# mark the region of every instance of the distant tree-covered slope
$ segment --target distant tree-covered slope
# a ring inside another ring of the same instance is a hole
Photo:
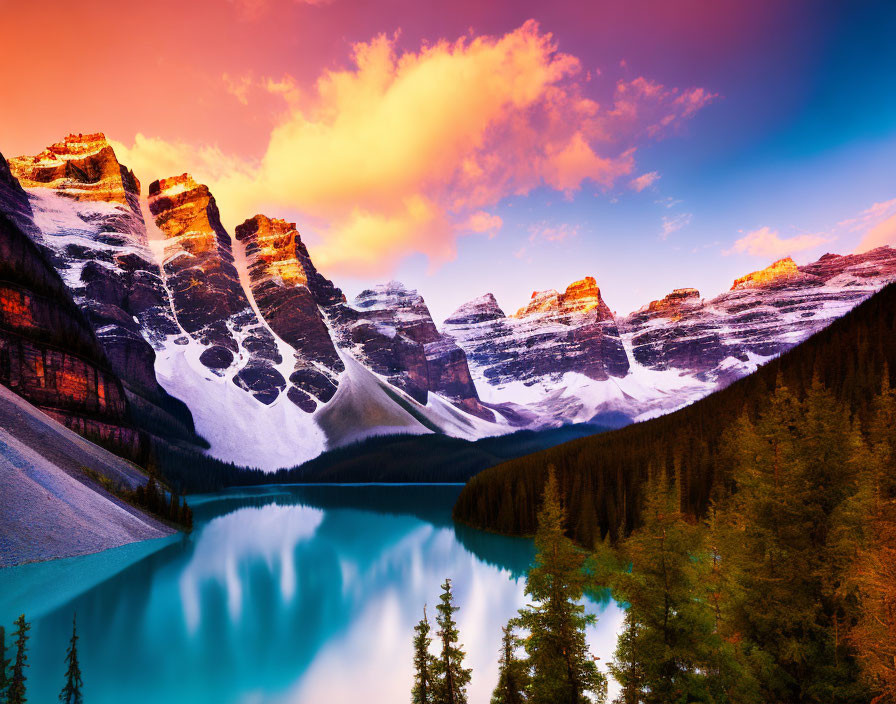
[[[464,482],[482,470],[507,460],[525,455],[575,439],[586,437],[605,431],[610,428],[588,424],[577,424],[541,431],[523,430],[508,435],[484,438],[476,441],[469,441],[440,434],[432,434],[411,436],[406,434],[373,438],[357,444],[327,452],[297,468],[294,472],[306,482]]]
[[[577,424],[539,431],[525,430],[506,435],[469,441],[440,434],[379,436],[327,452],[304,464],[270,473],[226,463],[192,450],[177,446],[156,447],[156,455],[161,472],[174,487],[190,492],[209,492],[233,486],[292,483],[401,483],[464,482],[477,473],[496,464],[569,441],[607,431],[610,427],[592,424]]]
[[[470,480],[460,495],[454,509],[455,519],[475,527],[511,534],[531,534],[535,531],[537,509],[549,466],[554,465],[569,509],[569,531],[575,539],[587,545],[609,532],[614,539],[621,531],[628,532],[639,523],[643,487],[651,468],[679,478],[682,510],[700,516],[706,509],[714,492],[724,492],[728,480],[721,451],[725,432],[742,414],[754,419],[763,408],[779,381],[802,398],[815,375],[860,422],[867,420],[884,376],[896,369],[896,285],[890,285],[833,324],[749,376],[716,393],[674,413],[597,436],[579,439],[489,468]]]

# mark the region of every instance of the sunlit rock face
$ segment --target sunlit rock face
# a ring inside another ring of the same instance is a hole
[[[286,387],[285,379],[275,367],[283,361],[274,336],[252,309],[240,282],[233,255],[231,238],[221,223],[216,203],[207,186],[196,183],[188,173],[151,183],[149,190],[149,208],[158,227],[166,237],[163,264],[165,279],[179,324],[191,337],[206,347],[198,360],[213,372],[223,375],[233,366],[241,365],[233,380],[235,384],[250,392],[262,403],[273,403]]]
[[[293,223],[257,215],[235,228],[235,235],[245,246],[252,294],[259,311],[274,332],[296,350],[294,371],[290,376],[289,399],[310,413],[318,407],[314,399],[324,403],[330,400],[337,389],[338,375],[344,368],[319,307],[341,301],[344,297],[332,284],[317,272]]]
[[[803,275],[791,257],[786,257],[775,262],[763,269],[753,272],[735,280],[731,288],[732,291],[742,289],[778,287],[786,286],[798,282],[811,283],[811,278]]]
[[[678,315],[681,311],[700,301],[700,295],[698,290],[693,288],[681,288],[674,290],[662,299],[653,301],[648,306],[648,311],[653,313],[668,312],[672,315]]]
[[[651,369],[678,369],[723,383],[750,371],[763,360],[786,351],[843,314],[887,283],[896,279],[896,249],[882,247],[863,254],[842,256],[827,254],[814,263],[799,267],[789,258],[780,260],[766,268],[735,280],[730,291],[709,300],[699,299],[696,294],[682,297],[679,290],[628,316],[622,323],[623,330],[630,337],[633,356],[637,363]]]
[[[332,306],[328,311],[338,332],[340,346],[353,351],[354,356],[376,373],[386,377],[388,381],[424,405],[430,391],[441,394],[458,406],[483,419],[493,420],[495,415],[481,404],[468,367],[465,353],[450,336],[442,335],[436,327],[424,299],[414,290],[405,288],[401,283],[393,281],[361,292],[351,306],[343,305]]]
[[[198,184],[187,174],[153,182],[149,188],[149,207],[158,227],[166,236],[163,265],[167,284],[172,296],[178,321],[184,330],[207,345],[218,345],[235,355],[238,351],[238,344],[226,326],[231,317],[246,313],[250,308],[241,287],[232,252],[231,239],[221,224],[216,203],[206,186]]]
[[[529,303],[518,311],[513,317],[520,319],[541,314],[547,319],[569,322],[575,322],[575,316],[583,316],[590,313],[597,319],[602,320],[612,319],[613,315],[602,299],[600,291],[595,279],[590,276],[570,284],[562,295],[555,290],[537,291],[533,292]]]
[[[186,408],[169,397],[158,384],[154,373],[155,350],[166,337],[179,331],[172,315],[160,270],[149,250],[145,225],[139,204],[140,184],[131,171],[117,161],[113,149],[102,134],[71,135],[37,155],[17,157],[9,161],[10,172],[25,188],[34,230],[28,234],[44,248],[99,339],[112,370],[123,381],[135,404],[164,407],[178,417],[177,423],[191,424]],[[22,208],[14,199],[5,198],[0,206],[12,217]]]
[[[139,216],[139,203],[140,185],[133,172],[119,163],[112,148],[102,133],[89,134],[70,134],[61,142],[51,145],[37,155],[16,157],[10,160],[11,168],[24,188],[50,188],[74,200],[118,203],[129,208]]]
[[[445,332],[455,338],[465,351],[479,379],[491,386],[501,386],[520,382],[528,386],[537,384],[547,388],[560,381],[565,373],[574,372],[596,381],[625,376],[629,370],[629,363],[613,314],[604,301],[594,278],[588,277],[572,284],[562,293],[552,290],[534,292],[528,304],[508,318],[490,293],[459,307],[444,323]]]

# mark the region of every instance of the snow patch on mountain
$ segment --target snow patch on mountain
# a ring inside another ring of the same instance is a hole
[[[325,435],[312,418],[297,407],[282,394],[269,406],[260,402],[233,383],[233,377],[241,367],[232,367],[219,377],[198,360],[207,347],[187,336],[171,337],[156,354],[156,370],[159,381],[166,391],[189,404],[198,433],[210,442],[211,447],[207,454],[222,460],[270,471],[299,464],[320,454],[326,447]]]

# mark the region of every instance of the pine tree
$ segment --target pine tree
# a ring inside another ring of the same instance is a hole
[[[707,562],[702,559],[700,537],[697,527],[685,521],[680,509],[680,490],[663,476],[652,478],[647,487],[641,527],[622,546],[624,569],[614,575],[610,582],[615,596],[629,604],[624,632],[620,636],[611,670],[622,687],[621,702],[646,702],[653,704],[681,701],[707,701],[706,650],[713,637],[713,616],[711,599],[697,599]]]
[[[514,636],[514,625],[512,621],[503,628],[503,633],[500,660],[499,679],[491,699],[491,704],[521,704],[526,701],[525,693],[528,683],[528,674],[526,663],[518,658],[515,652],[519,644],[519,639]]]
[[[0,701],[5,703],[8,685],[8,668],[11,661],[6,656],[6,648],[5,631],[4,627],[0,626]]]
[[[855,454],[861,447],[844,404],[837,402],[815,373],[802,401],[778,380],[777,388],[756,423],[741,422],[732,438],[734,474],[738,489],[728,513],[737,530],[727,556],[740,592],[731,602],[729,631],[748,642],[758,667],[753,668],[762,685],[763,701],[814,701],[837,702],[863,701],[866,692],[857,684],[856,667],[844,637],[855,617],[855,593],[848,578],[856,553],[865,541],[865,518],[869,511]]]
[[[25,685],[26,679],[25,670],[27,666],[27,634],[31,627],[26,621],[23,613],[15,622],[16,630],[14,634],[16,646],[16,655],[10,680],[7,695],[8,704],[26,704],[26,689]]]
[[[446,578],[442,586],[443,592],[437,607],[438,615],[436,620],[439,627],[438,635],[442,645],[441,655],[435,662],[433,668],[434,676],[434,704],[467,704],[466,687],[470,680],[472,671],[462,666],[465,654],[458,640],[459,635],[453,614],[459,609],[453,603],[451,588],[451,580]]]
[[[539,514],[535,543],[537,552],[534,565],[527,576],[526,592],[536,603],[520,610],[519,623],[529,634],[524,643],[531,671],[530,700],[535,704],[578,704],[591,701],[586,693],[593,692],[599,701],[605,701],[606,679],[598,670],[588,651],[585,639],[585,627],[595,621],[594,617],[585,614],[584,606],[577,602],[583,597],[586,577],[584,570],[585,554],[565,535],[566,519],[555,472],[551,466],[545,487],[543,504]]]
[[[857,650],[858,659],[865,679],[880,695],[873,700],[876,704],[896,704],[896,523],[896,503],[891,502],[875,516],[875,536],[869,547],[858,557],[853,578],[858,586],[861,597],[861,612],[857,623],[849,635],[850,642]]]
[[[896,502],[893,489],[896,440],[892,429],[896,426],[896,392],[889,387],[888,370],[884,371],[882,392],[875,403],[875,412],[869,424],[869,443],[856,453],[860,464],[865,470],[863,476],[870,499],[871,535],[867,546],[860,550],[851,571],[851,580],[859,593],[859,616],[848,637],[851,645],[855,647],[864,678],[880,695],[873,700],[876,704],[896,704]]]
[[[620,686],[620,691],[613,704],[638,704],[642,701],[641,695],[646,686],[645,666],[640,657],[639,644],[642,627],[631,607],[626,612],[623,631],[619,635],[614,659],[609,666],[609,670]]]
[[[431,704],[433,700],[433,674],[434,658],[429,651],[431,640],[429,636],[431,628],[426,612],[426,608],[424,605],[423,617],[415,628],[415,635],[413,641],[415,677],[412,692],[412,704]]]
[[[180,509],[179,521],[187,531],[192,530],[193,524],[193,514],[192,510],[187,503],[185,497],[182,497],[182,501]]]
[[[83,704],[83,698],[81,690],[83,685],[77,652],[77,642],[78,638],[76,628],[76,618],[73,614],[72,635],[65,660],[67,664],[66,679],[66,683],[59,696],[59,701],[63,704]]]
[[[167,515],[168,519],[174,522],[178,521],[180,513],[179,498],[177,494],[172,490],[170,493],[168,509],[167,510]]]

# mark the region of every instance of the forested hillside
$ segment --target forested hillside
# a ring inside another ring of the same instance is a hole
[[[583,423],[538,431],[522,430],[511,434],[470,441],[438,433],[419,435],[398,434],[372,437],[356,443],[329,451],[301,465],[269,473],[224,462],[179,445],[161,444],[155,448],[159,470],[174,487],[191,493],[213,491],[233,486],[292,483],[399,483],[464,482],[482,470],[508,460],[545,449],[565,442],[610,430],[607,426]]]
[[[796,399],[804,400],[815,378],[844,412],[845,423],[852,417],[859,428],[868,425],[883,383],[889,383],[896,364],[896,286],[890,285],[824,330],[744,379],[675,413],[598,436],[580,439],[492,467],[471,479],[460,496],[453,512],[456,519],[472,526],[513,534],[534,534],[536,515],[549,465],[554,465],[569,510],[569,534],[582,544],[591,545],[608,532],[612,540],[640,524],[647,477],[661,473],[675,478],[680,508],[687,515],[704,515],[713,497],[724,495],[733,480],[726,450],[733,427],[742,418],[755,421],[768,406],[777,386],[786,387]]]

